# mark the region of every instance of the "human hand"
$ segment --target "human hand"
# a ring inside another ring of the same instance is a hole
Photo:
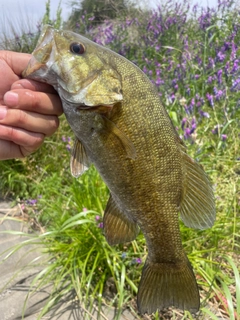
[[[26,156],[38,149],[43,142],[45,137],[53,134],[58,127],[59,123],[58,116],[62,114],[62,109],[61,102],[55,90],[49,85],[26,79],[21,79],[21,75],[32,55],[7,51],[0,51],[0,75],[3,80],[0,85],[0,160],[15,158],[21,158]]]

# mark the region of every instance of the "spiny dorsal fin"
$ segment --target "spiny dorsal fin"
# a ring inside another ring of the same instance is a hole
[[[184,172],[183,193],[182,200],[180,206],[180,215],[185,225],[192,228],[200,229],[204,229],[212,227],[216,217],[214,196],[211,184],[206,174],[201,166],[188,156],[185,152],[181,152],[184,165]]]
[[[134,159],[136,158],[136,151],[134,146],[131,140],[127,137],[125,133],[118,128],[115,123],[108,119],[107,117],[103,116],[101,117],[104,119],[106,128],[108,132],[114,134],[114,136],[118,138],[122,144],[123,148],[125,149],[126,153],[129,158]]]
[[[77,178],[78,177],[86,171],[90,165],[88,158],[86,154],[85,149],[81,142],[76,138],[75,139],[74,144],[71,156],[70,162],[70,166],[71,174],[75,177]]]
[[[136,223],[132,221],[123,213],[119,210],[116,204],[111,195],[110,197],[105,210],[104,215],[103,221],[104,231],[107,242],[111,245],[133,241],[136,237],[138,235],[139,229]]]

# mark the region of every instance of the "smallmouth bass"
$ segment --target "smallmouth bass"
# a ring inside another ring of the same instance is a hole
[[[72,153],[70,165],[73,176],[78,177],[93,163],[110,190],[110,197],[105,210],[103,223],[106,240],[111,245],[132,241],[137,237],[140,228],[146,240],[148,255],[143,269],[137,297],[137,303],[140,313],[151,313],[166,307],[173,306],[193,313],[198,311],[200,303],[198,288],[191,265],[182,247],[178,217],[178,212],[186,226],[199,229],[209,228],[213,225],[215,218],[215,208],[213,192],[207,176],[201,166],[187,155],[185,146],[176,131],[160,99],[156,88],[141,70],[131,62],[116,53],[72,32],[55,30],[49,26],[45,26],[28,66],[22,76],[50,84],[57,90],[62,102],[65,115],[76,137]]]

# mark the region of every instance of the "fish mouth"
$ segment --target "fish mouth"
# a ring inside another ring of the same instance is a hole
[[[49,66],[46,65],[51,61],[52,63],[51,58],[53,43],[53,36],[54,30],[51,26],[47,25],[43,27],[43,29],[38,41],[37,45],[32,54],[32,56],[26,68],[22,73],[23,78],[30,78],[36,76],[41,72],[41,76],[46,73]]]
[[[32,56],[25,70],[22,72],[22,76],[25,78],[36,71],[41,68],[42,64],[36,60],[34,56]]]
[[[81,103],[71,102],[66,99],[67,98],[62,97],[61,98],[65,103],[74,107],[74,111],[77,113],[81,111],[90,111],[99,113],[103,113],[103,114],[107,113],[113,109],[114,105],[115,104],[105,104],[107,105],[101,104],[93,106],[85,105],[87,104]]]
[[[76,113],[84,111],[89,111],[103,114],[107,114],[108,113],[112,110],[113,106],[114,105],[102,105],[92,106],[88,106],[84,104],[78,104],[75,108]]]
[[[92,106],[80,105],[76,107],[77,112],[78,111],[81,111],[86,110],[95,112],[103,114],[107,113],[112,110],[113,106],[114,105],[104,105]]]

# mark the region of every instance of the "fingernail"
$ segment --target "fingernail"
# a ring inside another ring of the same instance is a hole
[[[3,120],[5,117],[7,113],[7,108],[5,107],[0,106],[0,120]]]
[[[4,96],[4,101],[7,106],[12,107],[16,107],[18,104],[18,94],[14,92],[8,91],[10,92],[7,92]]]

